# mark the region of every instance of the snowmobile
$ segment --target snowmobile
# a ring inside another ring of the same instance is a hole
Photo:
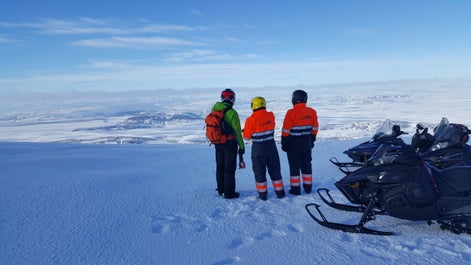
[[[428,128],[419,122],[416,126],[416,132],[413,137],[411,143],[412,147],[421,155],[423,159],[442,169],[452,165],[467,164],[471,164],[471,147],[466,144],[469,138],[470,131],[465,125],[454,123],[449,123],[448,118],[443,118],[435,130],[434,136],[428,134]],[[391,127],[388,119],[383,124],[378,132],[368,141],[366,141],[343,152],[353,159],[351,162],[339,162],[337,158],[333,157],[329,160],[335,165],[338,166],[341,171],[347,174],[360,167],[365,166],[368,160],[379,147],[384,143],[393,143],[404,144],[403,140],[397,137],[401,135],[408,134],[401,131],[399,125],[393,125],[392,133],[386,134],[384,131]]]
[[[434,130],[433,143],[429,145],[428,143],[422,144],[420,139],[414,142],[414,137],[411,145],[419,151],[421,157],[424,161],[428,162],[441,169],[456,165],[471,165],[471,147],[467,143],[471,132],[465,125],[454,123],[449,123],[448,119],[442,118],[441,122]],[[425,147],[423,153],[421,146]]]
[[[379,147],[382,144],[388,142],[403,141],[398,137],[406,133],[402,131],[399,125],[392,125],[391,120],[385,120],[378,131],[374,134],[372,138],[351,148],[350,148],[343,152],[345,154],[353,160],[350,162],[340,162],[337,158],[333,157],[329,160],[335,165],[338,166],[340,170],[344,173],[349,173],[353,169],[364,166],[368,160]]]
[[[464,126],[455,124],[443,123],[443,126],[437,126],[435,133],[438,137],[429,152],[435,152],[449,148],[456,148],[456,153],[450,156],[448,152],[444,152],[442,157],[436,156],[425,157],[421,155],[411,146],[400,141],[388,142],[382,144],[364,166],[350,173],[334,184],[352,204],[341,204],[334,201],[328,189],[323,188],[316,190],[323,202],[336,209],[363,213],[358,223],[354,225],[330,222],[325,217],[320,209],[320,205],[313,203],[307,204],[305,208],[314,220],[325,227],[350,232],[383,235],[390,235],[394,232],[376,230],[363,227],[367,222],[374,220],[376,215],[385,214],[402,219],[417,221],[426,221],[430,224],[435,221],[440,224],[442,229],[450,230],[456,233],[471,233],[471,168],[469,146],[462,142],[468,140],[470,131]],[[430,157],[440,162],[441,168],[429,161]],[[318,213],[319,218],[309,209],[314,206]],[[446,161],[447,157],[453,161]]]

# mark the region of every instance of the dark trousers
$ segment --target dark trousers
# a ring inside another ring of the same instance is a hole
[[[299,176],[301,171],[302,174],[312,174],[312,167],[311,162],[312,160],[311,149],[310,149],[303,152],[288,152],[287,155],[290,171],[290,176]]]
[[[280,161],[278,152],[274,141],[266,141],[264,142],[259,142],[253,143],[252,148],[252,152],[251,156],[252,160],[252,166],[256,182],[262,183],[267,181],[266,176],[267,169],[272,181],[278,180],[282,179],[280,167]]]
[[[235,175],[237,160],[237,144],[235,140],[232,140],[222,144],[215,145],[216,163],[216,173],[217,189],[219,193],[230,197],[234,195],[236,186]]]

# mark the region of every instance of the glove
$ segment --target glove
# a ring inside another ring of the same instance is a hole
[[[317,135],[313,134],[311,136],[311,142],[312,140],[311,144],[311,148],[314,148],[314,143],[316,140],[316,136]]]
[[[245,149],[239,149],[238,152],[239,155],[244,155],[245,153]]]
[[[288,152],[289,148],[289,142],[288,137],[282,137],[281,140],[281,145],[282,151],[287,152]]]

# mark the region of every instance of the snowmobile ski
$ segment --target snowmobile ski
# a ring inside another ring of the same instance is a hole
[[[330,194],[330,190],[326,188],[320,188],[316,190],[319,196],[325,204],[333,208],[345,211],[358,212],[362,213],[368,208],[364,205],[348,205],[335,202],[335,201]],[[373,214],[377,215],[378,214],[384,214],[384,211],[380,210],[373,210]],[[324,192],[327,196],[327,199],[323,194]]]
[[[320,205],[313,203],[304,205],[306,210],[313,220],[314,220],[319,224],[325,227],[336,230],[340,230],[344,232],[355,233],[367,234],[376,235],[394,235],[394,233],[389,231],[383,231],[371,229],[364,227],[364,224],[374,219],[374,216],[371,211],[371,206],[368,212],[364,212],[358,224],[354,225],[338,223],[328,221],[320,209]],[[316,215],[311,212],[310,207],[314,206],[319,214],[321,220]]]
[[[456,234],[467,233],[467,234],[471,234],[471,227],[470,229],[471,223],[471,221],[468,216],[467,219],[447,220],[438,220],[437,223],[439,223],[442,230],[447,230],[452,232]]]

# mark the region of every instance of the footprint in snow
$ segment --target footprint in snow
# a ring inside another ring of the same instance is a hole
[[[191,230],[198,232],[203,232],[208,230],[209,226],[205,223],[193,217],[189,216],[168,215],[170,216],[166,216],[160,217],[161,216],[151,218],[152,222],[151,231],[156,234],[165,233],[172,231],[181,231],[182,229]]]
[[[228,246],[229,249],[237,249],[242,247],[251,245],[255,240],[251,237],[247,237],[243,238],[238,238],[231,241]]]

